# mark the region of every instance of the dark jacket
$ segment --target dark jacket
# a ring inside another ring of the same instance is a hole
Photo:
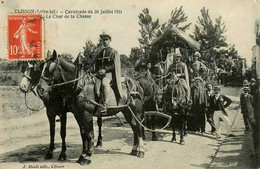
[[[215,112],[211,109],[210,108],[209,101],[211,96],[214,96],[214,92],[211,92],[210,95],[207,89],[206,91],[206,95],[207,99],[206,106],[206,110],[207,110],[209,114],[213,114]]]
[[[227,108],[232,102],[232,100],[226,96],[224,95],[220,95],[218,99],[216,101],[215,96],[216,95],[212,95],[211,97],[210,95],[209,101],[210,111],[212,111],[212,112],[220,110],[224,112],[223,113],[227,116],[228,116],[225,110],[225,108]]]
[[[240,97],[241,113],[244,114],[251,114],[252,112],[252,115],[254,110],[253,105],[254,105],[253,100],[253,96],[249,94],[248,93],[246,97],[244,93],[242,93]]]
[[[95,72],[97,72],[102,69],[103,69],[107,72],[105,73],[112,73],[112,76],[113,86],[115,86],[116,90],[115,92],[122,98],[122,94],[121,77],[121,66],[120,57],[117,51],[110,47],[108,47],[103,49],[98,53],[98,54],[95,59]],[[101,79],[103,78],[102,76]]]
[[[205,90],[202,86],[196,87],[198,86],[193,86],[191,89],[191,97],[193,104],[194,107],[201,106],[206,106],[208,104],[207,101],[207,95]]]

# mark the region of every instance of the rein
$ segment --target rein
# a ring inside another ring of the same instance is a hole
[[[132,115],[135,119],[142,127],[148,131],[153,132],[164,132],[163,130],[167,127],[168,127],[171,121],[171,116],[165,114],[160,112],[156,112],[152,114],[157,115],[162,116],[168,118],[168,121],[165,126],[164,126],[160,129],[154,130],[147,127],[142,124],[143,120],[141,121],[138,119],[132,110],[128,105],[127,108],[128,108]]]
[[[84,78],[85,75],[83,75],[80,77],[66,82],[56,83],[58,84],[54,84],[50,87],[56,87],[61,86],[75,82],[83,78]]]
[[[167,75],[157,75],[160,76],[160,77],[153,81],[152,85],[151,83],[151,88],[154,84],[154,83],[160,80],[162,80],[166,78],[173,73],[170,73],[172,72],[168,73]]]
[[[39,109],[30,108],[27,103],[27,93],[25,93],[25,104],[28,109],[32,111],[39,111],[41,110],[46,106],[44,105]],[[39,98],[33,90],[31,90],[37,98]]]

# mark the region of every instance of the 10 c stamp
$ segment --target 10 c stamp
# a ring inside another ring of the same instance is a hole
[[[32,14],[30,15],[8,15],[8,59],[11,60],[36,60],[42,59],[42,52],[43,48],[42,43],[43,45],[42,36],[42,15],[36,14]]]

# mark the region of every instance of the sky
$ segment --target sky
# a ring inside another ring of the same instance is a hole
[[[54,0],[50,1],[42,0],[35,1],[29,0],[14,0],[10,1],[6,1],[0,5],[0,57],[7,58],[7,15],[11,13],[16,9],[32,9],[81,10],[122,10],[122,14],[91,15],[91,18],[81,19],[45,19],[44,24],[45,53],[49,50],[55,49],[59,53],[71,53],[75,58],[78,53],[83,51],[83,46],[88,39],[97,44],[99,38],[99,34],[105,29],[111,34],[112,38],[111,46],[121,54],[129,55],[132,47],[139,47],[138,37],[140,39],[138,16],[144,8],[148,8],[154,20],[158,18],[161,24],[167,21],[170,17],[171,11],[182,6],[185,13],[188,17],[188,22],[193,23],[187,32],[191,34],[197,21],[198,16],[201,16],[200,11],[204,6],[208,10],[212,19],[221,16],[226,25],[227,29],[226,35],[228,43],[235,44],[237,50],[240,56],[246,58],[248,63],[251,64],[252,47],[255,43],[255,36],[254,32],[255,26],[255,20],[260,17],[260,0],[141,0],[101,0],[97,1],[91,0],[72,0],[62,1]]]

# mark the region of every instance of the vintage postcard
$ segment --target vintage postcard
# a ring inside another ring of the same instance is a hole
[[[233,168],[259,168],[259,109],[260,59],[260,0],[131,0],[71,0],[67,1],[53,0],[0,0],[0,7],[0,169],[75,169],[79,168],[108,169],[132,169]]]

